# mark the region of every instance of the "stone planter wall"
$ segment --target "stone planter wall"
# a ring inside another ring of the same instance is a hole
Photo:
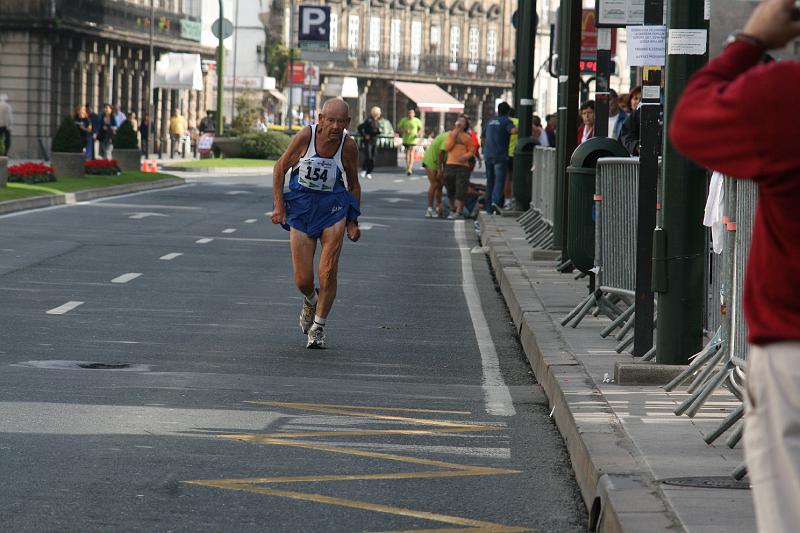
[[[245,153],[242,144],[242,139],[235,137],[216,137],[213,143],[212,150],[216,156],[221,152],[226,158],[237,158],[244,157]]]
[[[83,177],[85,173],[84,165],[85,159],[84,153],[67,153],[53,152],[51,155],[51,166],[53,167],[56,178],[65,177]]]
[[[121,149],[115,148],[113,151],[112,157],[117,161],[120,168],[123,172],[130,171],[137,171],[141,169],[141,151],[138,149]]]

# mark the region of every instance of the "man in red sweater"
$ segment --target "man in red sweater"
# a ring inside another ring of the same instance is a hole
[[[745,455],[753,490],[758,531],[771,533],[797,531],[800,526],[800,215],[800,150],[791,126],[796,102],[795,90],[800,86],[800,63],[790,60],[761,65],[764,54],[770,49],[781,49],[800,34],[800,13],[793,0],[762,0],[741,32],[732,35],[724,52],[691,78],[672,117],[670,139],[676,148],[698,164],[734,177],[754,180],[758,185],[759,199],[747,272],[744,302],[751,348],[748,360],[745,430]]]

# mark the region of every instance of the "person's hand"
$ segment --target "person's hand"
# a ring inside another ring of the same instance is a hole
[[[285,224],[287,217],[285,207],[281,206],[276,206],[272,213],[272,222],[275,224]]]
[[[795,0],[763,0],[756,8],[743,29],[743,33],[761,40],[768,50],[784,48],[789,42],[800,35],[800,10],[795,4]]]
[[[360,239],[361,233],[357,223],[353,222],[347,222],[346,232],[348,237],[352,242],[356,242]]]

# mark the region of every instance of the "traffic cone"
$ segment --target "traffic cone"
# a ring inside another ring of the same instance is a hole
[[[149,172],[156,173],[158,172],[158,168],[157,163],[155,160],[151,160],[150,163]]]
[[[146,173],[149,172],[148,160],[144,160],[141,165],[141,171],[142,173]]]

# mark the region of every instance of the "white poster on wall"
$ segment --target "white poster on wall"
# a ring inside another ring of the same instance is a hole
[[[667,30],[666,26],[629,26],[627,29],[627,44],[628,66],[663,66],[665,63]]]
[[[704,29],[670,29],[668,40],[668,55],[702,55],[706,53],[708,32]]]

